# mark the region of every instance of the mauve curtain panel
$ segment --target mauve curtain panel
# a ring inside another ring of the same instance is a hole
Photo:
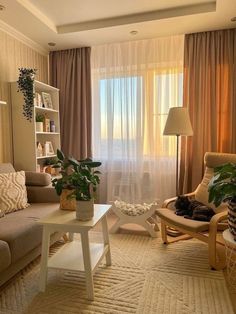
[[[60,89],[60,111],[61,137],[62,151],[67,155],[75,157],[77,159],[83,159],[87,157],[91,157],[91,123],[92,119],[91,114],[91,77],[90,60],[91,48],[86,47],[84,48],[77,48],[68,50],[56,51],[50,52],[49,58],[50,76],[50,83],[54,86]]]
[[[192,122],[194,133],[193,137],[182,138],[181,151],[180,176],[180,185],[182,188],[182,192],[188,192],[194,190],[202,179],[204,165],[203,162],[205,152],[210,151],[215,152],[236,153],[236,52],[236,29],[223,30],[191,34],[185,36],[184,59],[184,94],[183,105],[189,108],[190,117]]]

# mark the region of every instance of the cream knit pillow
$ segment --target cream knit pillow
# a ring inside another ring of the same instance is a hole
[[[27,202],[27,193],[25,183],[25,173],[24,171],[20,171],[18,172],[8,173],[4,174],[0,174],[0,209],[4,211],[6,213],[5,214],[13,212],[25,208],[30,205]]]

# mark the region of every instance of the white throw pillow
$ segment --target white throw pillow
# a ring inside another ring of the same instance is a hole
[[[27,193],[25,183],[25,173],[24,171],[21,171],[17,172],[3,174],[0,174],[0,207],[2,211],[4,211],[5,214],[13,212],[28,207],[29,205],[27,202]]]

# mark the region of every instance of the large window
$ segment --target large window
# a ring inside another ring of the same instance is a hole
[[[99,46],[92,49],[92,81],[93,103],[93,156],[102,161],[102,181],[100,193],[100,201],[110,201],[117,197],[134,202],[158,199],[162,200],[173,195],[175,190],[174,184],[175,180],[175,156],[176,148],[175,137],[163,136],[163,132],[169,108],[182,105],[183,89],[183,36],[178,36],[174,38],[165,38],[136,42]]]

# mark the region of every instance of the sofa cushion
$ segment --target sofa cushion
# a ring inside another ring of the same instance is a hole
[[[180,216],[176,215],[174,211],[166,208],[161,208],[156,210],[156,214],[168,224],[168,221],[170,224],[174,224],[178,229],[178,227],[183,229],[187,231],[198,232],[207,231],[209,228],[209,222],[205,222],[188,219],[187,219],[182,216]]]
[[[6,213],[10,213],[17,210],[25,208],[28,206],[27,199],[27,195],[25,183],[25,172],[23,171],[19,171],[19,172],[0,174],[0,208]]]
[[[31,186],[47,186],[51,184],[51,178],[50,174],[37,172],[27,171],[25,172],[26,180],[26,185]]]
[[[4,241],[0,240],[0,272],[7,268],[11,263],[11,257],[10,250],[8,244]]]
[[[11,259],[13,263],[22,257],[35,248],[41,243],[42,239],[42,226],[36,222],[43,217],[58,209],[60,204],[54,203],[49,204],[45,203],[37,204],[31,204],[28,208],[9,214],[4,217],[0,219],[0,239],[7,242],[9,246],[11,254]]]

